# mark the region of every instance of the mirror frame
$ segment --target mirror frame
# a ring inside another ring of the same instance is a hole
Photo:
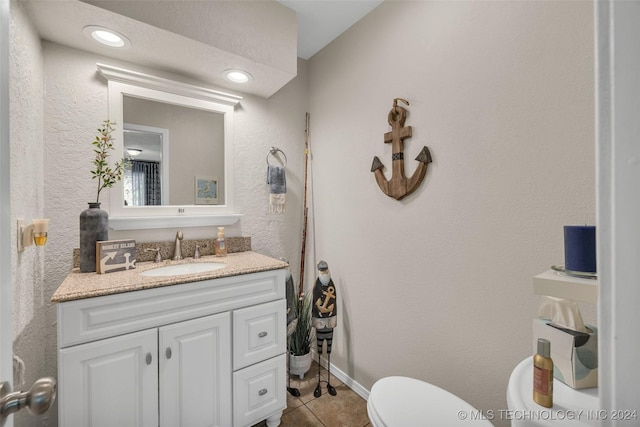
[[[134,207],[112,202],[119,198],[111,196],[109,227],[118,230],[230,225],[236,222],[242,215],[234,211],[233,178],[233,115],[235,107],[242,98],[238,96],[129,70],[98,63],[97,67],[99,72],[108,82],[109,119],[116,122],[117,126],[114,135],[115,158],[124,158],[123,129],[124,118],[123,111],[123,97],[130,96],[224,114],[225,198],[224,204],[216,205],[182,205]],[[124,194],[123,182],[119,181],[114,184],[112,191],[116,194]]]

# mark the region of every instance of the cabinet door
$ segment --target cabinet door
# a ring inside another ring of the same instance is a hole
[[[59,425],[64,426],[105,427],[121,426],[142,427],[158,425],[157,330],[153,329],[67,348],[60,350],[59,367]]]
[[[232,414],[231,383],[231,325],[229,312],[164,326],[159,329],[160,375],[160,426],[173,427],[230,426]]]

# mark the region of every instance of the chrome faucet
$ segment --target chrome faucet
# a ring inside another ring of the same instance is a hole
[[[183,234],[182,231],[178,231],[176,235],[175,246],[173,260],[179,260],[183,259],[181,247],[181,242],[183,238]]]

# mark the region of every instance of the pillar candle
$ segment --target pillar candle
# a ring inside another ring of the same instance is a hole
[[[565,263],[565,269],[570,271],[595,273],[597,271],[596,266],[596,231],[595,226],[564,226],[564,241]]]

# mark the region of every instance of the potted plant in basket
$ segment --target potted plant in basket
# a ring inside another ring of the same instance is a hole
[[[297,323],[292,333],[289,338],[290,363],[289,367],[291,375],[298,375],[302,379],[305,373],[310,369],[312,360],[311,355],[312,334],[313,330],[311,316],[312,294],[309,292],[294,300],[293,309],[296,310],[297,318]]]
[[[92,179],[98,179],[97,192],[95,202],[89,202],[89,208],[80,214],[80,272],[96,272],[96,242],[108,240],[108,213],[100,208],[100,193],[103,189],[112,187],[114,183],[121,180],[125,168],[124,160],[115,163],[112,169],[108,162],[109,152],[114,149],[112,133],[116,123],[105,119],[93,142],[95,157],[93,162],[95,169],[91,171]]]

